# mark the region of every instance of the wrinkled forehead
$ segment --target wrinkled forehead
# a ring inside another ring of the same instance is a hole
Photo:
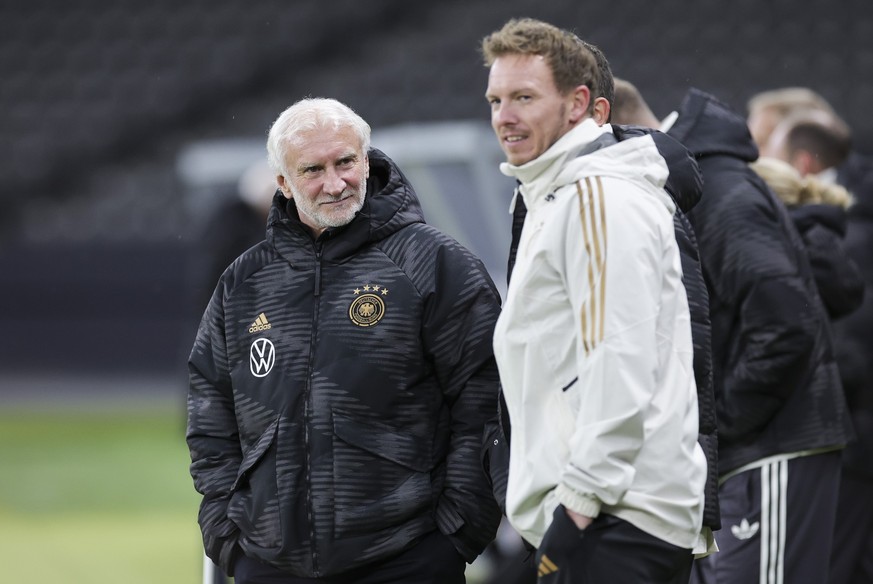
[[[362,157],[364,153],[361,138],[351,126],[343,126],[325,125],[300,131],[288,142],[288,147],[286,151],[286,159],[293,159],[296,165],[303,162],[319,163],[354,156]]]

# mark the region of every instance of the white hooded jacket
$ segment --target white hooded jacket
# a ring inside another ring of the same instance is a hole
[[[512,428],[507,514],[512,525],[534,546],[539,546],[558,504],[592,518],[604,512],[621,518],[650,534],[679,547],[700,549],[706,460],[697,440],[698,418],[690,319],[673,222],[674,202],[662,188],[669,172],[650,135],[627,140],[578,156],[598,138],[612,129],[587,120],[562,137],[539,157],[521,166],[500,165],[503,173],[517,178],[528,209],[505,305],[496,327],[494,345]]]

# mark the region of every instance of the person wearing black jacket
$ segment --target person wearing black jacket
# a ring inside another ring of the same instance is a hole
[[[854,152],[840,169],[839,179],[853,194],[855,202],[848,210],[846,237],[843,241],[846,251],[859,268],[866,286],[865,295],[861,307],[846,317],[835,321],[836,352],[844,388],[850,408],[858,439],[847,447],[843,454],[843,470],[834,551],[831,561],[831,583],[836,584],[847,582],[862,584],[873,584],[873,499],[869,496],[873,485],[873,358],[873,255],[870,251],[873,247],[873,160]]]
[[[685,98],[669,132],[696,156],[704,181],[704,195],[689,216],[698,238],[702,265],[710,293],[715,383],[719,431],[720,498],[723,524],[728,527],[718,539],[720,552],[697,562],[693,582],[826,582],[839,483],[840,451],[852,438],[852,428],[836,365],[828,317],[818,293],[803,243],[785,208],[748,164],[759,156],[744,119],[713,96],[692,88]]]
[[[811,88],[779,88],[757,94],[749,102],[749,125],[760,146],[784,155],[794,152],[801,154],[794,161],[798,170],[814,173],[818,179],[837,182],[850,192],[855,201],[846,214],[845,233],[842,243],[846,253],[859,269],[865,283],[865,293],[861,307],[833,322],[836,358],[856,433],[856,439],[842,451],[843,464],[829,579],[832,584],[873,584],[873,500],[869,495],[873,486],[873,360],[869,359],[873,351],[873,257],[869,252],[873,245],[873,158],[851,148],[851,131],[826,100]],[[790,128],[802,120],[823,122],[831,132],[795,132]],[[780,138],[782,143],[771,137],[771,133]],[[804,138],[791,144],[793,138]],[[778,133],[773,130],[784,124]]]
[[[806,248],[817,289],[829,316],[833,321],[852,313],[860,307],[865,296],[864,281],[856,264],[847,254],[844,245],[847,227],[847,210],[853,202],[851,196],[843,186],[823,182],[813,175],[802,176],[795,168],[785,161],[775,158],[761,157],[751,165],[786,206]]]
[[[190,357],[187,438],[195,487],[203,496],[199,517],[206,553],[240,584],[319,582],[464,582],[464,569],[493,538],[501,516],[479,462],[480,439],[499,387],[491,340],[500,298],[482,263],[454,240],[425,224],[413,188],[390,159],[369,146],[369,125],[336,100],[301,100],[278,117],[269,134],[268,153],[280,187],[268,219],[267,240],[244,253],[223,274],[204,315]]]
[[[873,507],[869,495],[871,484],[873,454],[871,428],[873,405],[870,389],[870,341],[871,307],[868,290],[862,303],[856,287],[847,291],[855,293],[850,299],[841,285],[848,271],[832,269],[827,273],[815,275],[827,308],[842,308],[842,313],[833,313],[837,358],[857,437],[843,452],[843,468],[830,569],[830,582],[837,584],[847,582],[862,584],[873,582]],[[792,165],[808,184],[820,184],[823,192],[846,192],[841,185],[831,183],[834,179],[852,188],[858,202],[843,213],[831,209],[826,225],[840,233],[839,242],[824,241],[823,220],[823,214],[805,216],[801,231],[808,248],[812,234],[817,235],[817,243],[810,255],[814,271],[828,265],[827,261],[840,252],[855,270],[860,268],[869,287],[871,268],[869,257],[871,228],[869,168],[865,190],[863,156],[850,152],[850,137],[844,123],[833,111],[824,110],[792,114],[778,124],[771,137],[768,146]],[[862,306],[858,311],[849,311],[849,299]],[[823,205],[805,205],[799,209],[818,208]],[[864,292],[865,282],[862,278],[860,293]]]

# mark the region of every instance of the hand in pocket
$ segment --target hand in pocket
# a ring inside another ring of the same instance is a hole
[[[558,505],[553,514],[553,520],[544,537],[537,551],[536,558],[536,564],[541,575],[559,571],[561,566],[565,564],[569,565],[571,557],[580,549],[581,540],[584,536],[584,530],[580,530],[569,516],[566,509],[563,505]]]

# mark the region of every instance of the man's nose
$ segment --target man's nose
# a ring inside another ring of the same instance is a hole
[[[501,103],[494,106],[492,110],[492,123],[495,128],[508,124],[512,124],[516,122],[516,117],[512,107],[507,104]]]
[[[345,181],[335,169],[327,169],[324,182],[324,191],[329,194],[334,195],[339,195],[344,191],[347,185]]]

